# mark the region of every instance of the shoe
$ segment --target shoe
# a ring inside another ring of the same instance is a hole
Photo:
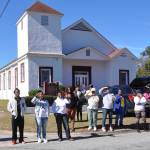
[[[72,129],[71,132],[75,132],[75,129]]]
[[[90,131],[92,128],[93,127],[88,127],[88,131]]]
[[[12,145],[18,144],[16,142],[16,140],[12,140]]]
[[[64,140],[61,138],[58,139],[59,143],[60,142]]]
[[[106,132],[106,128],[104,127],[102,127],[102,131],[105,132]]]
[[[23,140],[22,141],[18,141],[20,142],[18,143],[25,144],[27,143]]]
[[[42,143],[42,142],[41,138],[38,138],[38,143]]]
[[[74,141],[74,139],[72,138],[67,139],[70,141]]]
[[[95,128],[92,130],[97,131],[97,127],[93,127]]]
[[[46,143],[48,142],[47,139],[43,139],[43,142]]]
[[[111,125],[109,129],[112,133],[113,130],[112,126]]]

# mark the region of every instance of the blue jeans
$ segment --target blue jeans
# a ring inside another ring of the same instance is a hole
[[[41,138],[41,130],[42,132],[42,136],[45,140],[46,138],[46,131],[48,119],[47,117],[36,117],[37,129],[37,138]]]
[[[103,114],[102,123],[102,127],[103,127],[107,126],[105,125],[107,117],[107,113],[109,116],[109,125],[112,126],[112,121],[113,109],[109,109],[103,108],[102,110]]]
[[[88,117],[89,127],[97,127],[97,114],[98,110],[90,109],[88,109]]]
[[[124,110],[125,109],[121,108],[120,109],[116,114],[116,116],[115,125],[119,126],[123,125],[123,120],[124,114]]]

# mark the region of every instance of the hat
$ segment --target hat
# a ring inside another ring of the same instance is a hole
[[[95,88],[91,88],[91,92],[96,92],[96,89]]]

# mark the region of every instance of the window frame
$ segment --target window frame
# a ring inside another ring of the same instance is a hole
[[[42,79],[41,72],[43,70],[47,70],[45,69],[50,70],[50,80],[52,80],[48,82],[53,82],[53,67],[39,67],[39,87],[43,87]]]
[[[22,63],[20,65],[20,79],[21,83],[25,82],[25,65],[26,64]]]
[[[49,24],[49,17],[46,15],[42,15],[41,18],[41,25],[44,26],[48,26]]]
[[[8,89],[11,89],[11,71],[8,71]]]
[[[6,75],[4,71],[3,76],[3,89],[6,90]]]
[[[127,78],[126,82],[127,84],[125,85],[129,85],[130,77],[130,70],[125,70],[119,69],[119,85],[124,85],[122,84],[121,83],[121,73],[126,73],[127,77],[126,80]]]
[[[15,70],[15,88],[18,88],[18,67],[16,67]]]
[[[89,57],[91,56],[91,50],[90,49],[86,49],[86,56]]]

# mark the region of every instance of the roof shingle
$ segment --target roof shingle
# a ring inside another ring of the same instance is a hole
[[[63,15],[63,14],[56,10],[48,6],[47,5],[40,2],[35,2],[37,3],[34,3],[31,7],[27,9],[27,11],[40,12],[53,14],[58,15]]]

